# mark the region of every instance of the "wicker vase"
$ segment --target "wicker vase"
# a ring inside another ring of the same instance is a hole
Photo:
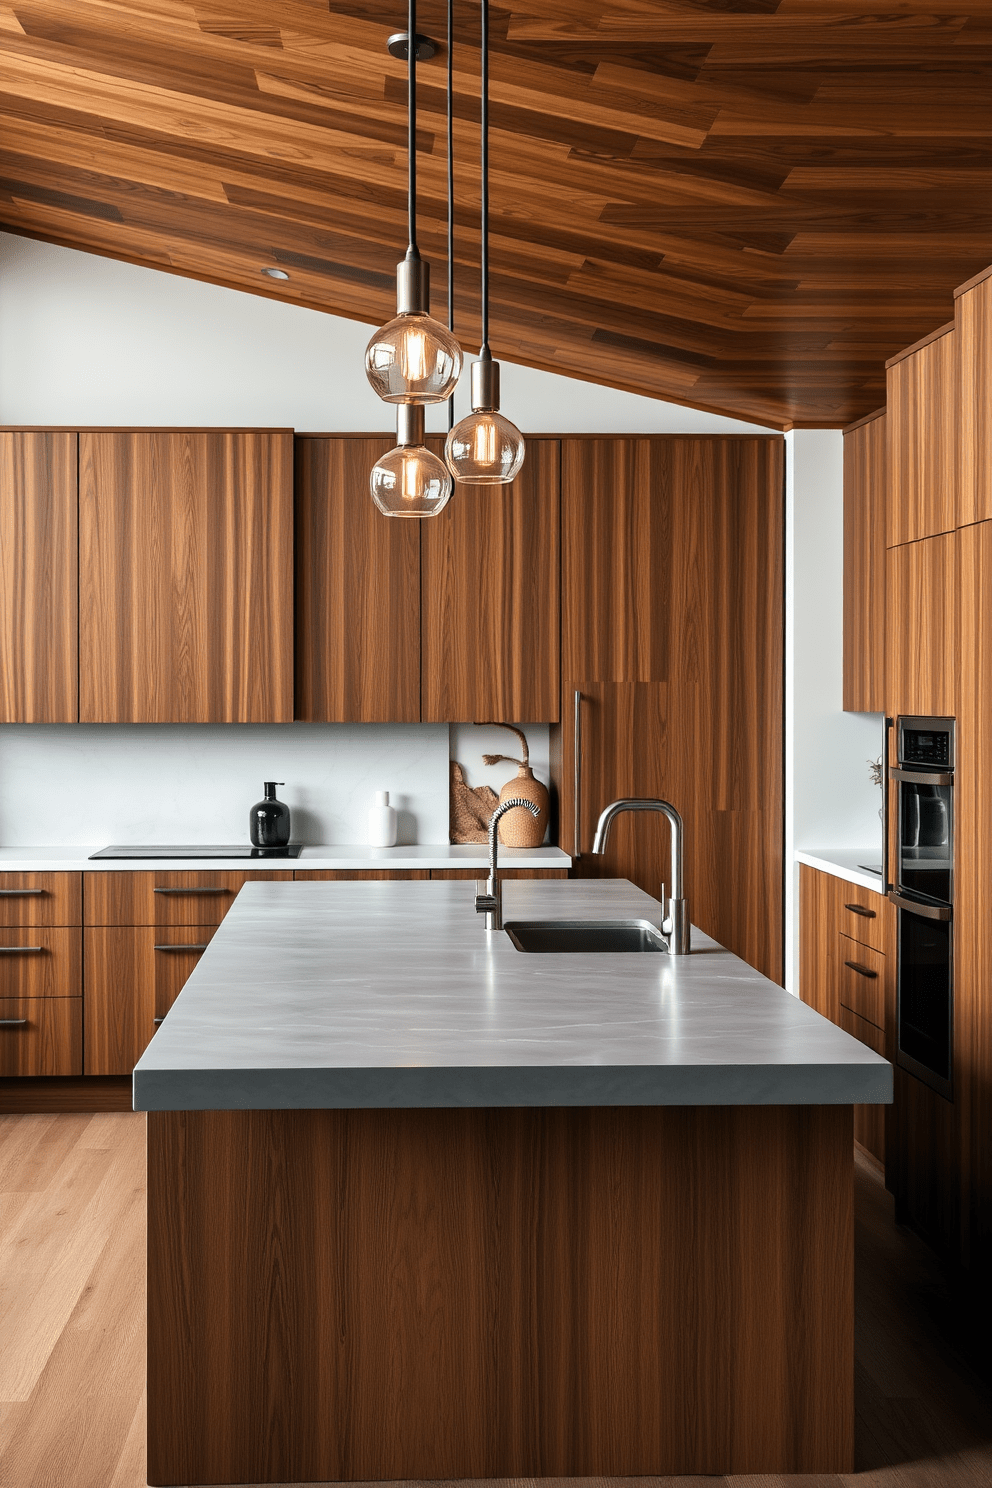
[[[519,764],[516,776],[504,785],[500,793],[500,802],[514,798],[520,798],[533,802],[538,808],[540,815],[536,818],[524,808],[511,809],[500,820],[498,827],[500,842],[507,847],[532,848],[540,846],[543,842],[548,824],[549,794],[545,786],[535,778],[528,764]]]

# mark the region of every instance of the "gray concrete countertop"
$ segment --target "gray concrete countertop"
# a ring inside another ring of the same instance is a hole
[[[523,954],[504,933],[487,934],[473,908],[474,885],[465,882],[407,881],[350,883],[260,882],[246,885],[134,1071],[134,1107],[145,1110],[496,1106],[888,1103],[892,1098],[892,1069],[887,1062],[694,928],[692,955],[673,959],[666,954]],[[512,882],[505,885],[505,919],[657,917],[659,905],[625,880]]]
[[[881,894],[883,890],[883,881],[881,873],[873,873],[867,865],[882,866],[882,850],[880,845],[873,848],[851,849],[821,849],[797,850],[795,854],[797,861],[834,876]]]
[[[364,870],[373,869],[406,870],[480,869],[488,866],[488,847],[484,844],[428,844],[375,849],[366,845],[306,845],[298,859],[253,860],[212,858],[116,860],[104,859],[90,861],[90,855],[102,845],[88,846],[52,846],[0,847],[0,872],[109,871],[270,871],[291,873],[295,870]],[[506,868],[569,869],[572,857],[551,845],[532,849],[499,848],[499,860]]]

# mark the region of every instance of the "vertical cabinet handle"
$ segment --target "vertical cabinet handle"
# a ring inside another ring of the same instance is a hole
[[[574,803],[573,834],[573,856],[578,859],[581,855],[581,741],[582,693],[577,688],[574,692],[574,756],[573,779]]]

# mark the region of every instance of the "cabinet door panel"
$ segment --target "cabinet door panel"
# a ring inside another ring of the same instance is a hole
[[[955,716],[958,669],[956,603],[957,583],[956,562],[959,534],[949,533],[891,548],[887,552],[887,607],[892,620],[887,633],[886,689],[888,711],[894,714]]]
[[[524,468],[510,487],[458,485],[448,506],[435,518],[421,524],[422,562],[422,716],[425,721],[530,720],[556,721],[559,715],[560,601],[559,546],[560,445],[558,440],[528,440]]]
[[[839,988],[838,993],[840,1005],[877,1027],[884,1040],[887,998],[886,990],[888,959],[880,953],[853,941],[841,933],[837,942],[837,969]]]
[[[855,1105],[854,1110],[854,1139],[869,1151],[883,1165],[886,1160],[886,1127],[887,1107],[880,1105]],[[881,1030],[842,1006],[840,1010],[840,1026],[848,1033],[883,1057],[886,1057],[885,1037]]]
[[[0,723],[52,723],[77,721],[77,436],[71,433],[0,432],[0,600]]]
[[[958,456],[957,509],[956,525],[960,527],[992,518],[992,419],[988,416],[992,403],[992,279],[987,278],[956,299],[956,346],[959,383],[959,418],[956,442]]]
[[[80,434],[80,719],[84,722],[281,722],[293,720],[292,435],[282,431],[152,431]]]
[[[884,411],[844,434],[844,607],[843,630],[843,709],[857,712],[883,712],[885,708],[885,616],[887,462],[886,445],[886,417]]]
[[[33,1076],[79,1076],[82,1072],[82,997],[43,998],[34,999],[0,998],[0,1077]]]
[[[85,1075],[128,1075],[155,1032],[155,1000],[154,935],[146,929],[129,927],[95,927],[84,930]]]
[[[140,934],[152,937],[154,961],[154,1021],[156,1026],[163,1021],[198,962],[204,950],[216,931],[216,926],[196,926],[162,931],[145,928]]]
[[[87,874],[85,884],[85,921],[87,925],[146,926],[218,925],[246,881],[292,880],[292,871],[283,872],[161,871],[103,872]]]
[[[420,523],[385,518],[374,505],[369,492],[369,473],[376,460],[392,445],[390,440],[308,437],[296,439],[296,718],[315,721],[420,721]]]
[[[887,365],[887,409],[888,475],[887,542],[890,547],[954,530],[957,520],[957,369],[955,328],[949,326],[948,331]]]
[[[532,880],[567,879],[569,870],[539,869],[507,869],[499,868],[500,880]],[[431,880],[458,881],[481,881],[487,877],[487,869],[458,869],[454,870],[431,870],[430,875]]]
[[[297,870],[294,875],[295,881],[321,881],[334,882],[428,880],[431,876],[429,870]]]

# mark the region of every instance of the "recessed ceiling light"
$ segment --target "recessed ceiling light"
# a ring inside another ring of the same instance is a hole
[[[273,267],[265,267],[261,269],[261,273],[266,276],[276,280],[288,280],[290,276],[285,270]]]

